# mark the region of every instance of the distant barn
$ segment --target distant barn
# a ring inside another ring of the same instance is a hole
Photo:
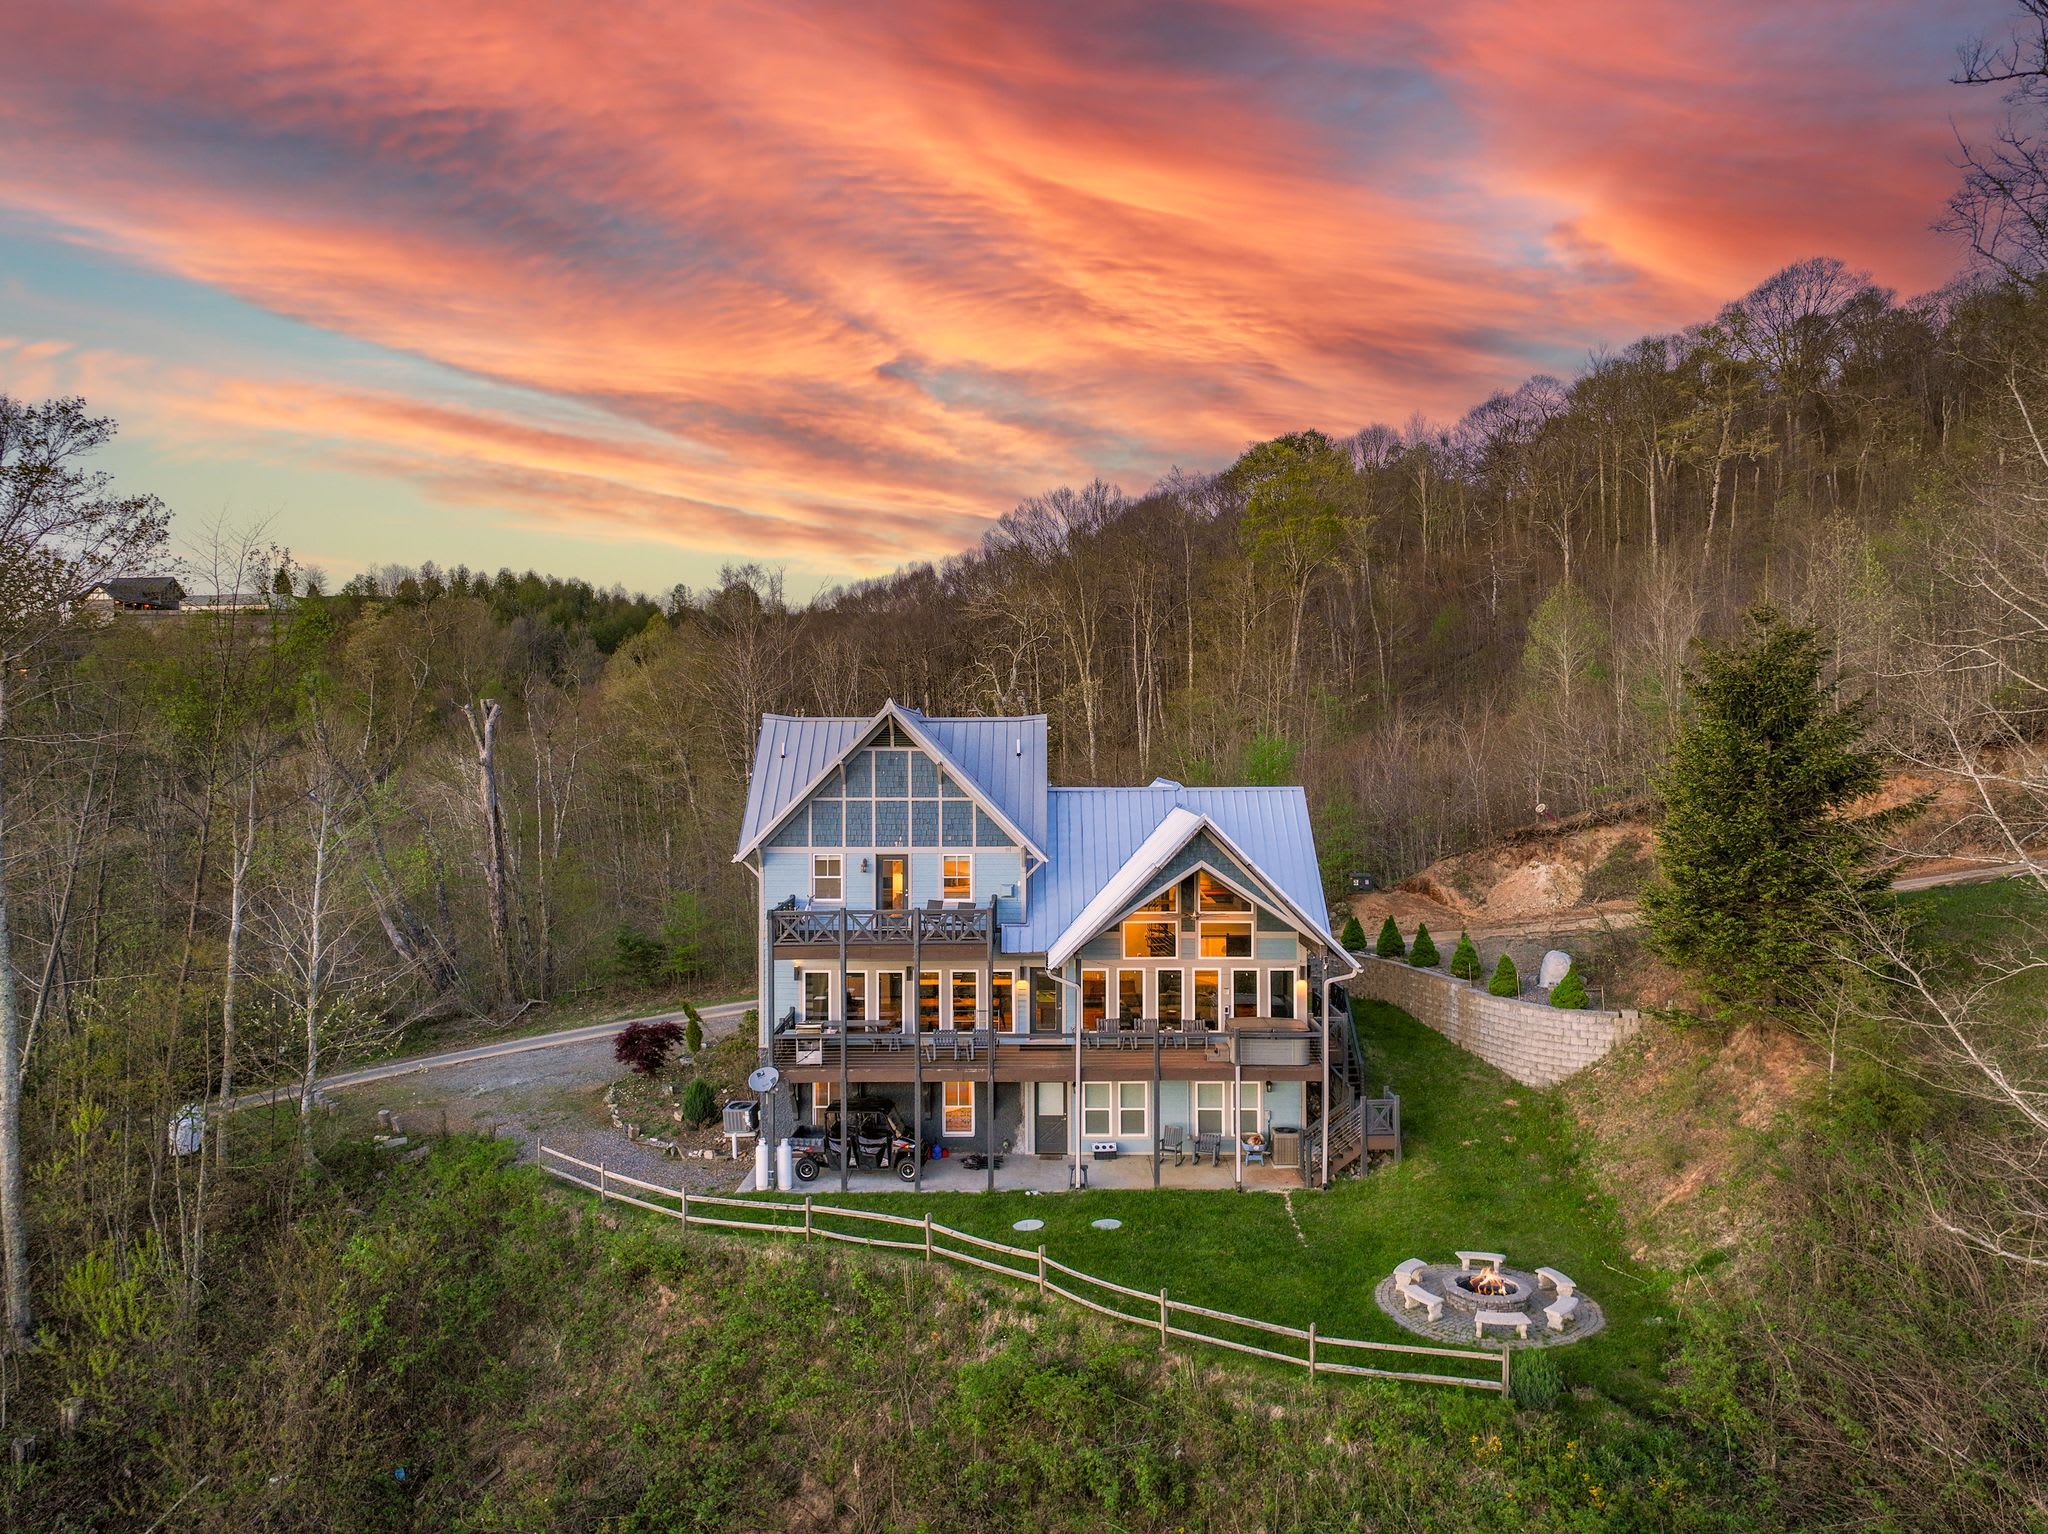
[[[89,592],[85,600],[87,607],[158,611],[178,611],[187,594],[175,578],[166,576],[142,576],[109,579]]]

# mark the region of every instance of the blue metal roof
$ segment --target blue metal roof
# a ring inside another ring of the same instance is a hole
[[[1252,871],[1312,918],[1328,939],[1325,901],[1304,789],[1297,787],[1238,787],[1192,788],[1162,781],[1147,787],[1050,788],[1047,863],[1029,876],[1027,923],[1003,928],[1003,949],[1016,954],[1043,954],[1178,808],[1209,819],[1253,865]]]
[[[742,855],[773,828],[824,773],[844,758],[895,709],[909,730],[922,733],[967,786],[987,799],[1036,849],[1046,849],[1047,730],[1045,716],[933,718],[892,703],[875,716],[864,718],[764,715],[750,776],[747,802],[738,845]]]

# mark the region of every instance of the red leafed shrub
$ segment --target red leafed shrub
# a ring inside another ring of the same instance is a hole
[[[642,1022],[631,1023],[619,1034],[615,1042],[615,1058],[639,1074],[652,1075],[660,1071],[667,1062],[670,1052],[684,1040],[684,1029],[674,1021]]]

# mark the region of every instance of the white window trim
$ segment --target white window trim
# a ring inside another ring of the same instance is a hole
[[[1224,961],[1251,960],[1256,948],[1256,920],[1250,915],[1205,917],[1200,919],[1197,938],[1197,957],[1207,960]],[[1206,938],[1212,928],[1242,929],[1247,939],[1247,950],[1241,954],[1212,954],[1206,951]]]
[[[1230,1095],[1227,1082],[1219,1081],[1197,1081],[1192,1084],[1191,1102],[1191,1116],[1196,1134],[1221,1133],[1227,1131],[1230,1121]],[[1206,1110],[1218,1113],[1217,1127],[1214,1131],[1203,1128],[1203,1114]],[[1202,1098],[1212,1091],[1217,1103],[1213,1109],[1205,1109]]]
[[[1115,1138],[1116,1102],[1111,1081],[1092,1081],[1083,1083],[1081,1097],[1081,1132],[1084,1140],[1103,1140]],[[1101,1129],[1089,1128],[1089,1114],[1099,1111],[1103,1116]],[[1101,1106],[1097,1108],[1090,1105],[1091,1094],[1101,1093]]]
[[[949,1079],[942,1084],[941,1117],[942,1138],[971,1138],[975,1133],[977,1107],[974,1081],[962,1079]],[[957,1108],[947,1099],[956,1087],[966,1088],[965,1110],[967,1115],[967,1128],[956,1129],[951,1126],[951,1115]]]
[[[840,978],[839,991],[845,1021],[866,1023],[872,1021],[869,1014],[869,975],[867,971],[850,969]],[[860,1016],[855,1018],[850,994],[857,979],[859,983]]]
[[[814,903],[844,905],[845,873],[845,861],[842,853],[813,853],[811,859],[811,898]],[[830,879],[837,884],[839,891],[838,895],[824,896],[818,893],[821,878]],[[821,873],[821,865],[828,863],[835,865],[836,872],[828,874]]]
[[[1117,1139],[1149,1138],[1150,1116],[1150,1086],[1148,1082],[1122,1080],[1115,1083],[1115,1110],[1114,1119]],[[1139,1116],[1139,1127],[1135,1130],[1126,1128],[1124,1115],[1131,1110],[1126,1103],[1126,1088],[1136,1088],[1138,1095],[1136,1109]]]
[[[974,900],[975,860],[971,855],[941,855],[941,897],[947,901],[963,900],[971,904]],[[965,894],[954,894],[948,887],[946,865],[953,862],[961,862],[967,865],[967,887]]]
[[[1132,915],[1120,924],[1119,933],[1123,960],[1131,961],[1170,959],[1179,957],[1178,918],[1154,915]],[[1175,952],[1171,955],[1160,955],[1149,952],[1132,952],[1130,946],[1133,926],[1167,926],[1173,930],[1175,939]]]
[[[1247,1080],[1241,1083],[1237,1094],[1236,1112],[1237,1130],[1240,1137],[1254,1133],[1263,1134],[1266,1111],[1263,1081]],[[1244,1122],[1244,1115],[1248,1106],[1247,1098],[1254,1116],[1252,1124],[1248,1129]]]
[[[1190,991],[1186,970],[1176,965],[1168,965],[1154,971],[1153,988],[1153,1010],[1151,1014],[1158,1021],[1165,1021],[1163,998],[1160,987],[1160,979],[1168,974],[1180,977],[1179,1014],[1173,1021],[1184,1030],[1188,1024],[1190,1008]]]
[[[980,984],[980,971],[976,969],[948,970],[944,984],[941,1029],[950,1028],[959,1032],[957,1000],[957,987],[964,978],[973,993],[973,1002],[969,1009],[968,1032],[977,1027],[983,1001]]]
[[[1227,971],[1226,978],[1230,1000],[1230,1011],[1233,1018],[1243,1016],[1262,1017],[1266,998],[1263,987],[1265,972],[1261,969],[1248,964],[1234,966]],[[1236,984],[1238,977],[1245,974],[1253,975],[1253,1010],[1249,1013],[1239,1013],[1236,1004]]]

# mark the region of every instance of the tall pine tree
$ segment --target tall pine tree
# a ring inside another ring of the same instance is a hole
[[[1881,760],[1862,744],[1867,725],[1864,701],[1838,702],[1826,681],[1828,650],[1819,633],[1761,607],[1749,615],[1747,632],[1737,644],[1707,651],[1689,678],[1690,711],[1656,784],[1665,809],[1657,837],[1658,876],[1644,892],[1643,908],[1656,950],[1691,975],[1715,1005],[1734,1013],[1780,1006],[1796,996],[1804,980],[1825,969],[1830,938],[1887,886],[1889,870],[1876,866],[1879,838],[1919,805],[1855,816],[1849,806],[1882,785]]]

